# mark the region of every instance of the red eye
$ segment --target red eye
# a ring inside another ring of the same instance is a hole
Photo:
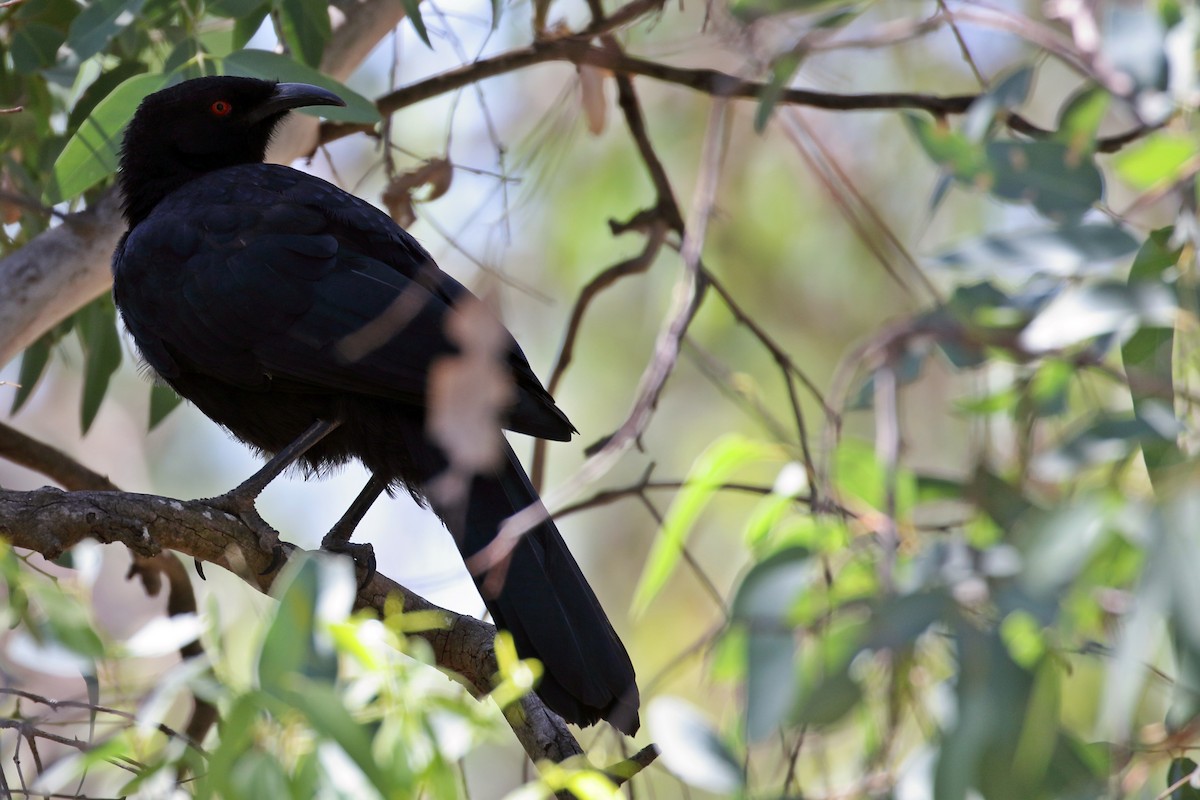
[[[229,114],[233,109],[232,105],[228,102],[223,100],[217,100],[210,107],[211,113],[216,116],[224,116]]]

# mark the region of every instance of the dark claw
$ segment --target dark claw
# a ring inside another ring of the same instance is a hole
[[[259,573],[260,577],[270,574],[279,568],[283,562],[283,548],[281,544],[276,543],[272,549],[272,555],[271,560],[266,568]]]
[[[194,566],[197,573],[201,580],[207,580],[204,570],[203,563],[198,557],[194,559]]]
[[[357,570],[361,576],[357,587],[361,592],[373,579],[377,571],[377,565],[373,546],[368,543],[352,543],[333,537],[327,536],[322,544],[322,550],[335,554],[349,556],[354,562]]]

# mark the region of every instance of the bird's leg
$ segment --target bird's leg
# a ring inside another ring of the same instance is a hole
[[[305,453],[341,424],[340,420],[317,420],[300,436],[273,456],[259,471],[233,489],[207,501],[208,505],[227,512],[239,518],[258,534],[263,546],[278,546],[278,533],[259,514],[255,506],[256,499],[271,481],[302,457]]]
[[[351,543],[349,539],[357,526],[378,497],[386,489],[388,482],[374,474],[341,518],[324,537],[321,544],[322,549],[330,552],[348,555],[360,566],[365,569],[365,577],[360,586],[370,582],[376,572],[376,563],[372,545],[368,543]]]

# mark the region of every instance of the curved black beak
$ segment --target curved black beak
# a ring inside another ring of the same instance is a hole
[[[337,94],[318,86],[301,83],[277,83],[273,92],[264,102],[250,112],[251,122],[256,122],[295,108],[324,105],[345,106],[346,104]]]

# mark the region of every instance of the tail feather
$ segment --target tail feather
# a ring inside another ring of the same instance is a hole
[[[638,729],[638,695],[633,667],[626,651],[599,602],[552,521],[547,520],[525,534],[513,550],[499,592],[488,592],[483,585],[486,576],[474,576],[498,628],[510,631],[520,656],[537,658],[544,665],[544,676],[536,692],[550,708],[574,724],[589,725],[602,718],[629,735]],[[478,475],[472,482],[464,516],[435,507],[449,527],[466,559],[492,541],[503,521],[539,499],[513,451],[505,445],[506,462],[494,475]]]

